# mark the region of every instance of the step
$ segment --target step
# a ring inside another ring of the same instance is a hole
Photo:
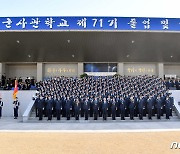
[[[115,122],[154,122],[171,121],[180,121],[179,117],[175,116],[172,117],[170,117],[170,120],[168,120],[164,117],[161,117],[161,120],[157,119],[157,117],[152,117],[152,120],[150,120],[146,117],[143,117],[143,120],[139,120],[139,118],[137,117],[134,118],[134,120],[130,120],[127,116],[127,118],[124,119],[126,120],[121,120],[121,118],[119,117],[116,118],[116,120],[112,120],[111,116],[110,118],[109,116],[105,122],[102,117],[99,117],[98,120],[94,120],[94,118],[92,117],[89,118],[89,120],[85,120],[84,118],[79,118],[79,120],[75,120],[72,116],[70,120],[66,120],[66,118],[65,117],[61,117],[61,120],[57,120],[56,117],[53,117],[51,121],[47,121],[47,117],[43,117],[43,120],[41,121],[38,120],[38,117],[30,117],[28,121],[29,122],[47,122],[64,123],[95,123],[110,122],[114,123]]]

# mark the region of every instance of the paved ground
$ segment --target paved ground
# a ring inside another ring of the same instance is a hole
[[[3,154],[55,154],[62,153],[70,154],[68,153],[77,154],[105,154],[107,153],[112,154],[116,154],[120,153],[125,154],[174,154],[180,154],[180,149],[171,149],[171,143],[175,141],[180,143],[180,132],[168,132],[134,133],[19,133],[0,133],[1,144],[0,145],[0,153]]]
[[[180,120],[174,121],[165,120],[163,121],[159,120],[159,121],[115,121],[107,121],[87,122],[83,121],[83,122],[72,120],[70,122],[64,123],[56,123],[53,121],[43,121],[41,122],[37,121],[33,123],[23,123],[21,118],[17,120],[7,117],[9,118],[4,118],[0,119],[0,130],[131,130],[148,129],[146,130],[155,129],[180,129]]]
[[[103,153],[104,154],[108,153],[113,154],[119,153],[128,154],[145,154],[154,154],[158,153],[169,154],[180,153],[180,149],[170,149],[172,142],[176,142],[180,143],[180,120],[171,121],[167,120],[159,121],[114,121],[116,122],[110,121],[105,122],[101,121],[94,122],[92,121],[88,122],[84,122],[72,120],[68,122],[58,123],[54,121],[46,121],[38,122],[40,121],[33,122],[23,123],[21,118],[15,120],[12,118],[2,118],[0,121],[0,154],[42,154],[70,153],[75,154],[99,154]]]

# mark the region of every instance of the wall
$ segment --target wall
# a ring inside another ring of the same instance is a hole
[[[13,116],[13,96],[12,98],[13,91],[0,91],[0,95],[2,98],[2,102],[3,100],[4,104],[2,112],[2,116],[10,117]],[[35,91],[18,91],[17,97],[18,97],[20,103],[19,116],[22,116],[26,109],[32,99],[33,95],[35,95]]]
[[[164,64],[164,74],[167,75],[176,75],[180,77],[180,63],[179,65],[177,64]]]
[[[135,76],[140,75],[144,75],[146,74],[151,75],[157,75],[157,65],[155,64],[137,63],[124,63],[124,75]]]
[[[53,64],[47,63],[45,64],[44,65],[44,78],[52,77],[57,76],[62,76],[73,77],[77,77],[78,75],[78,64],[76,63],[77,64],[61,63],[55,63]]]
[[[6,75],[9,79],[9,77],[11,78],[18,77],[16,78],[22,77],[23,79],[27,77],[34,77],[36,80],[37,74],[37,65],[35,64],[6,64]]]
[[[34,75],[35,79],[39,81],[45,78],[57,76],[77,77],[83,74],[84,68],[84,63],[43,63],[31,64],[23,63],[19,64],[13,63],[9,64],[1,63],[0,66],[0,75],[4,73],[6,73],[7,78],[10,77],[22,77],[26,78],[28,76],[33,77]],[[165,73],[166,74],[175,74],[180,77],[180,64],[176,64],[172,63],[173,64],[153,63],[126,63],[120,62],[122,63],[117,63],[117,73],[121,75],[128,75],[132,76],[148,74],[149,75],[158,75],[159,77],[163,77]]]

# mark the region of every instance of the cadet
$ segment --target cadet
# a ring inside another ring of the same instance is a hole
[[[112,104],[110,94],[107,99],[108,106],[108,110],[107,114],[108,112],[108,117],[112,116],[111,115],[111,106]]]
[[[162,103],[161,115],[162,117],[165,112],[165,105],[166,101],[165,103],[166,98],[164,94],[162,93],[160,94],[160,98],[162,102]]]
[[[129,107],[130,99],[128,94],[127,93],[124,99],[125,103],[124,102],[125,108],[125,116],[127,116],[128,118],[129,114]]]
[[[174,101],[173,97],[169,97],[170,101],[170,116],[172,116],[172,109],[174,105]]]
[[[151,95],[147,100],[147,104],[148,116],[149,119],[152,120],[152,111],[153,107],[154,103],[153,105],[153,99]]]
[[[55,94],[53,99],[52,97],[52,113],[53,117],[56,117],[56,100],[57,98]]]
[[[16,98],[14,102],[13,101],[14,107],[14,119],[17,119],[18,115],[18,111],[20,104],[17,97]]]
[[[65,117],[66,117],[66,96],[64,94],[62,97],[62,116]]]
[[[37,95],[37,99],[36,97],[34,104],[35,104],[35,109],[36,117],[38,117],[38,107],[37,109],[38,102],[40,99],[40,95]]]
[[[67,98],[65,102],[66,116],[67,120],[70,120],[70,111],[72,108],[71,103],[71,101],[68,95]]]
[[[90,117],[93,117],[93,105],[94,99],[93,101],[93,96],[91,94],[90,98],[91,97],[89,100],[90,104]]]
[[[62,107],[62,101],[59,95],[57,98],[58,99],[53,101],[55,101],[55,105],[56,111],[57,120],[60,120],[61,115],[60,117],[61,113]]]
[[[96,96],[93,104],[94,120],[97,120],[98,112],[98,101]]]
[[[46,104],[46,108],[48,119],[48,120],[52,120],[52,111],[53,105],[53,101],[51,97],[52,96],[49,96],[47,101]]]
[[[37,107],[38,111],[39,120],[42,120],[43,115],[44,101],[43,97],[41,95],[40,98],[37,103]]]
[[[107,120],[107,114],[108,104],[106,98],[105,99],[104,97],[102,106],[103,114],[103,120]]]
[[[80,97],[81,110],[81,117],[84,117],[84,102],[83,97]]]
[[[2,109],[3,105],[2,98],[0,98],[0,120],[2,116]]]
[[[99,117],[102,117],[102,101],[103,103],[102,98],[100,94],[98,101],[99,103]]]
[[[143,113],[144,103],[144,99],[142,95],[141,94],[140,99],[138,105],[139,115],[139,119],[142,120],[143,120]]]
[[[134,99],[134,116],[137,117],[138,115],[138,101],[139,101],[137,93],[136,92]]]
[[[157,119],[161,119],[161,113],[162,105],[162,101],[159,95],[158,96],[156,101],[157,115]]]
[[[76,99],[75,100],[74,108],[75,112],[74,110],[75,115],[75,119],[78,120],[79,120],[79,116],[80,108],[81,105],[79,99],[78,98]]]
[[[169,97],[170,96],[167,96],[165,102],[166,102],[165,105],[166,115],[166,119],[171,119],[169,118],[170,114],[171,103]]]

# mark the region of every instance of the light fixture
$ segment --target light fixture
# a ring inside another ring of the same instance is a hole
[[[170,57],[173,58],[172,54]]]
[[[68,43],[70,43],[70,40],[67,40]]]
[[[73,54],[72,57],[73,58],[76,56]]]
[[[125,56],[128,58],[130,55]]]
[[[132,44],[136,41],[132,40],[132,42],[131,40]]]
[[[16,41],[19,45],[20,41],[19,40]]]
[[[31,55],[29,53],[28,57],[31,58]]]

